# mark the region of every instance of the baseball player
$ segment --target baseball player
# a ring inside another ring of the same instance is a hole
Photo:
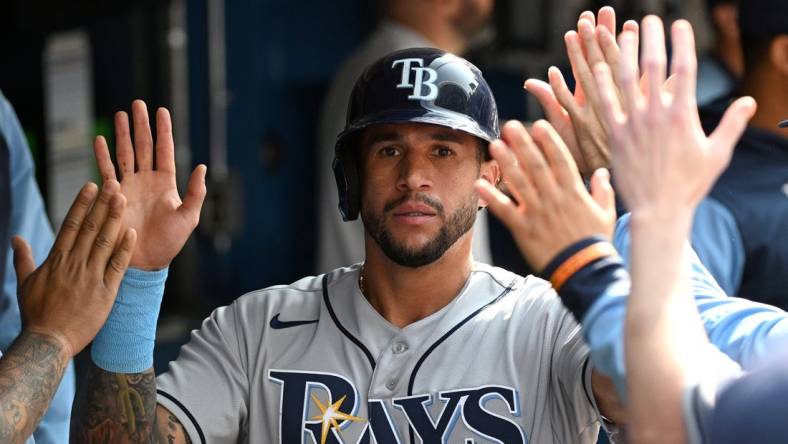
[[[486,145],[500,136],[495,101],[479,70],[463,59],[436,49],[414,49],[390,54],[368,68],[352,93],[347,129],[338,137],[334,166],[344,219],[362,218],[366,228],[366,262],[293,283],[254,292],[211,314],[164,376],[155,380],[151,368],[156,315],[168,264],[194,227],[204,192],[204,167],[194,171],[184,203],[176,198],[168,114],[161,109],[157,116],[156,168],[152,160],[153,147],[144,103],[133,103],[135,148],[124,115],[117,116],[118,162],[124,193],[148,213],[127,218],[130,224],[142,220],[156,229],[140,228],[140,240],[113,312],[93,344],[89,381],[74,410],[76,441],[169,442],[397,443],[412,442],[596,442],[601,414],[616,420],[613,387],[594,374],[579,327],[545,280],[517,275],[471,260],[471,228],[476,212],[487,204],[477,196],[475,182],[500,183],[500,168],[488,157]],[[611,235],[614,219],[612,195],[601,174],[590,197],[555,133],[541,125],[534,135],[552,159],[563,155],[560,192],[572,196],[572,212],[553,219],[555,226],[540,222],[529,258],[539,269],[576,239]],[[100,138],[96,152],[102,174],[111,180],[116,175],[104,142]],[[516,144],[528,136],[521,124],[507,125],[502,136]],[[580,231],[560,232],[570,221],[584,220]],[[532,154],[547,173],[546,160],[537,149]]]

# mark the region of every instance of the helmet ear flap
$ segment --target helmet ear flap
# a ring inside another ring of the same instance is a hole
[[[360,209],[360,184],[357,160],[353,149],[340,148],[336,150],[335,156],[332,166],[337,187],[339,200],[338,206],[344,222],[357,219]]]

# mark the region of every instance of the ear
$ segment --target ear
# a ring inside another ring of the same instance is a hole
[[[496,160],[491,159],[483,162],[480,169],[480,177],[494,185],[496,188],[500,188],[500,185],[502,178],[501,170],[499,165]],[[479,198],[479,208],[484,208],[489,204],[484,199]]]
[[[788,34],[783,34],[774,38],[771,43],[769,49],[769,56],[771,63],[784,77],[788,77]]]

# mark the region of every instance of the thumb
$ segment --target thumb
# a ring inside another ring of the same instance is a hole
[[[35,269],[35,264],[31,247],[29,245],[24,239],[19,236],[14,236],[12,239],[12,247],[14,251],[14,265],[16,272],[18,285],[21,285]]]
[[[541,105],[548,120],[553,123],[560,122],[563,117],[564,119],[565,111],[558,101],[551,86],[545,82],[535,79],[529,79],[524,83],[524,88],[534,96]]]
[[[713,150],[721,151],[719,154],[720,158],[725,160],[729,159],[733,148],[741,135],[745,129],[748,122],[755,112],[757,105],[754,99],[750,97],[743,97],[738,99],[728,107],[724,114],[720,123],[709,137],[711,144]]]
[[[591,195],[594,200],[606,213],[615,212],[615,194],[610,183],[610,175],[608,170],[604,168],[598,168],[593,174],[591,178]]]
[[[206,181],[205,183],[207,168],[205,165],[201,164],[195,168],[190,177],[187,187],[187,191],[182,204],[180,211],[190,212],[195,221],[199,221],[199,216],[206,194]]]

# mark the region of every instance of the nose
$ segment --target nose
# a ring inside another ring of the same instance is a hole
[[[430,160],[423,156],[413,153],[407,153],[402,158],[399,164],[399,176],[396,188],[400,191],[425,191],[430,190],[433,184],[432,179],[434,172]]]

